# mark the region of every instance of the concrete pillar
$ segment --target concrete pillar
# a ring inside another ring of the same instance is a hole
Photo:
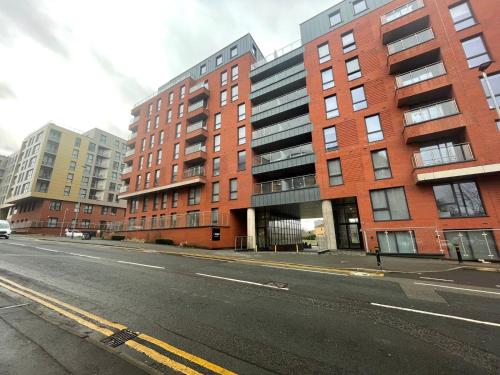
[[[335,232],[333,210],[331,200],[322,200],[322,209],[324,229],[325,233],[327,246],[328,250],[337,250],[337,245]]]
[[[247,248],[250,249],[256,249],[256,230],[255,213],[255,209],[253,208],[247,208]]]

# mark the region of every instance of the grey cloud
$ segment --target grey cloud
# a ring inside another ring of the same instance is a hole
[[[15,30],[18,32],[23,33],[35,40],[43,46],[64,57],[69,59],[69,53],[63,42],[57,37],[56,32],[58,28],[56,24],[45,11],[39,0],[0,0],[0,26],[0,41],[9,42],[15,33],[10,30]]]
[[[95,59],[100,66],[106,73],[118,88],[123,99],[133,104],[152,92],[153,90],[140,84],[137,80],[120,72],[107,57],[94,50],[92,53]]]
[[[14,92],[7,83],[1,82],[0,83],[0,99],[11,99],[16,98],[16,96]]]
[[[0,123],[0,128],[4,130],[2,130],[2,137],[0,137],[0,155],[8,155],[14,152],[19,148],[18,139],[15,135],[8,130],[8,124]]]

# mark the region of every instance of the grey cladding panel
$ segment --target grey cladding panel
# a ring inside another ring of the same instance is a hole
[[[262,207],[276,205],[282,205],[287,204],[300,203],[320,200],[320,193],[318,187],[312,187],[303,189],[288,191],[273,193],[257,195],[252,195],[252,207]]]
[[[290,129],[284,131],[260,138],[252,140],[252,146],[253,148],[272,143],[277,142],[312,132],[312,124],[307,124],[305,125]]]
[[[307,95],[304,97],[279,106],[257,114],[251,116],[251,122],[256,122],[266,118],[272,116],[285,112],[291,109],[305,105],[309,103],[310,99]]]
[[[315,157],[314,153],[309,155],[306,155],[294,158],[278,161],[271,163],[266,164],[252,167],[252,172],[255,176],[255,174],[266,173],[285,169],[307,165],[315,163]]]

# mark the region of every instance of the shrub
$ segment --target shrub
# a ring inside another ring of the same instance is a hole
[[[173,245],[174,243],[174,241],[170,239],[158,238],[160,239],[156,239],[155,242],[156,244]]]

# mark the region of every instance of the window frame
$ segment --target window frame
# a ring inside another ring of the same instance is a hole
[[[330,27],[333,27],[342,23],[342,18],[340,10],[338,10],[333,12],[328,15],[329,19]],[[338,21],[334,23],[332,23],[332,19],[335,19],[336,16],[338,16]]]
[[[331,126],[329,127],[323,128],[323,135],[325,150],[327,152],[338,150],[339,147],[338,142],[337,134],[336,130],[336,126]],[[335,140],[333,141],[327,141],[327,131],[332,130],[333,128],[333,132]],[[330,144],[334,144],[334,146],[330,147],[328,145]]]
[[[373,220],[377,222],[386,221],[400,221],[411,220],[411,216],[405,189],[403,186],[397,186],[395,187],[385,188],[379,189],[375,189],[369,190],[371,207],[372,211]],[[390,190],[399,190],[400,188],[403,193],[407,214],[407,218],[399,218],[397,219],[393,218],[393,215],[389,199],[387,193]],[[386,206],[385,208],[374,208],[372,192],[384,192],[384,198]],[[381,212],[386,210],[389,215],[389,219],[376,219],[376,212]]]
[[[331,159],[327,159],[327,166],[329,181],[329,185],[330,187],[335,186],[339,186],[344,184],[344,180],[343,176],[342,169],[341,161],[339,157]],[[335,164],[338,169],[337,173],[333,174],[330,166]],[[332,179],[340,179],[340,182],[332,182]]]
[[[472,36],[471,36],[461,40],[460,41],[462,47],[467,63],[469,69],[477,68],[479,66],[484,63],[491,61],[491,56],[487,47],[484,39],[483,34],[477,34]],[[476,39],[478,39],[481,41],[484,52],[470,56],[468,56],[464,43],[467,43],[472,41]],[[477,64],[471,65],[471,61],[483,56],[487,56],[488,60],[479,62],[479,64]]]
[[[381,180],[393,178],[388,152],[386,148],[382,148],[384,149],[371,150],[370,152],[372,164],[375,180]],[[381,152],[385,152],[385,154],[387,162],[387,166],[383,167],[377,167],[375,166],[375,162],[373,157],[375,153],[379,153]],[[388,177],[377,177],[377,172],[382,171],[383,171],[386,170],[390,173]]]
[[[343,53],[348,53],[357,49],[356,42],[354,34],[354,30],[350,30],[350,31],[345,32],[340,36],[341,38]],[[352,42],[346,44],[344,38],[348,37],[350,34],[352,37]]]
[[[331,66],[320,71],[322,86],[323,91],[330,89],[335,87],[335,82],[333,69]],[[331,72],[331,79],[329,80],[325,80],[325,76],[324,74],[329,72],[330,74]]]
[[[317,46],[318,60],[320,65],[330,60],[331,59],[331,55],[328,42],[325,42]],[[323,55],[321,53],[322,48],[323,48],[326,47],[326,49],[327,53]]]
[[[463,180],[459,181],[446,183],[436,184],[432,186],[435,200],[436,206],[438,210],[439,219],[469,218],[474,217],[483,217],[488,216],[486,210],[481,192],[478,185],[476,181],[472,180]],[[466,201],[466,195],[463,191],[461,185],[470,183],[474,184],[481,207],[483,214],[475,215],[468,215],[467,212],[468,209]],[[436,195],[436,189],[434,188],[448,186],[452,193],[453,199],[453,203],[443,203],[439,204]],[[450,211],[442,211],[440,207],[447,206],[451,206],[452,204],[460,214],[455,216],[451,215]],[[457,192],[454,186],[457,186],[460,193],[460,197],[457,196]],[[446,212],[450,213],[450,216],[442,216],[442,212]],[[465,213],[462,211],[461,202],[464,204],[463,208],[465,211]]]
[[[364,12],[369,9],[367,4],[366,1],[367,0],[356,0],[352,2],[353,7],[353,11],[354,15],[356,15]],[[358,5],[360,4],[364,4],[364,9],[356,11],[356,7]]]
[[[359,86],[353,87],[350,90],[352,103],[353,111],[355,112],[363,110],[367,108],[368,108],[368,103],[366,95],[364,88],[364,84]],[[362,92],[363,96],[363,100],[354,101],[354,93],[358,90],[362,90],[359,92]],[[361,107],[357,106],[361,105]]]
[[[454,27],[456,31],[460,31],[468,28],[473,26],[477,24],[477,21],[469,1],[465,0],[467,1],[463,1],[450,5],[449,7],[450,17],[453,23]],[[469,16],[463,19],[459,20],[455,20],[452,13],[452,9],[456,9],[458,7],[463,6],[464,4],[467,8],[469,12]],[[472,24],[467,23],[467,24],[463,26],[458,26],[461,24],[465,23],[470,20],[474,21],[473,22]]]
[[[332,119],[340,116],[339,106],[338,105],[337,94],[333,94],[324,98],[324,102],[325,108],[326,119]],[[334,98],[336,107],[334,109],[328,110],[328,106],[327,101],[332,98]],[[330,114],[334,113],[333,114],[333,115]]]

